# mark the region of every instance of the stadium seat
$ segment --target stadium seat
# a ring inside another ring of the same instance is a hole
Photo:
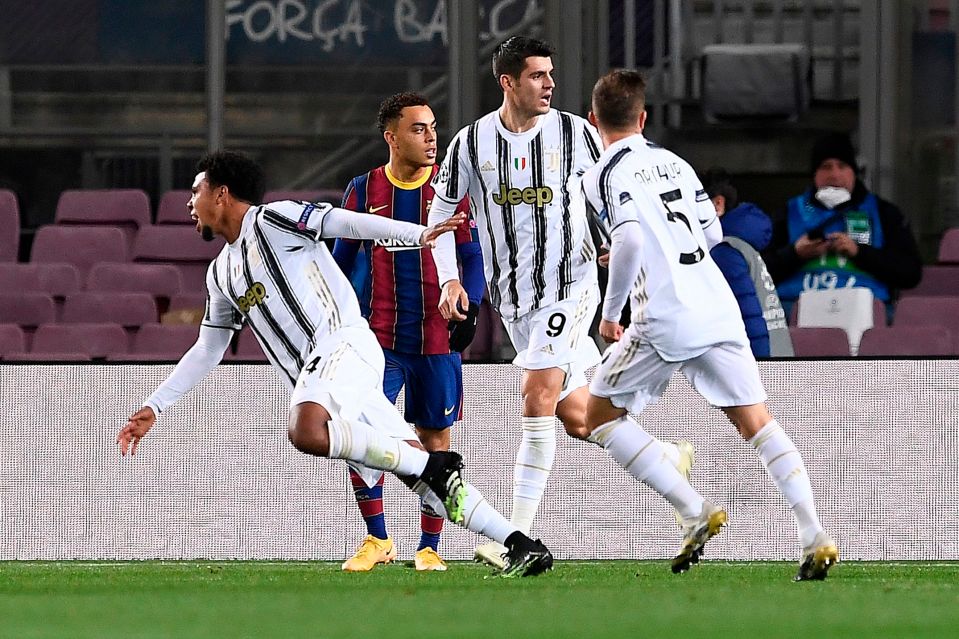
[[[959,265],[938,265],[936,266],[925,266],[922,270],[922,279],[918,286],[912,289],[902,290],[902,297],[925,296],[959,296]]]
[[[56,321],[56,305],[53,298],[48,294],[36,292],[24,292],[22,293],[0,293],[0,323],[12,323],[31,330],[39,325]]]
[[[122,325],[114,323],[76,323],[72,324],[47,324],[38,327],[34,335],[30,353],[59,354],[75,352],[84,354],[91,358],[105,358],[118,353],[126,353],[129,349],[129,338]]]
[[[137,189],[100,189],[96,190],[67,190],[61,193],[56,209],[54,221],[58,224],[91,224],[121,227],[133,231],[150,223],[151,219],[149,198],[144,191]]]
[[[0,263],[0,290],[7,292],[39,292],[48,294],[56,298],[62,298],[69,294],[76,292],[80,289],[80,272],[74,265],[65,263]]]
[[[896,325],[889,327],[878,327],[865,331],[860,344],[859,356],[949,356],[955,354],[954,334],[951,330],[943,326],[903,326]]]
[[[26,336],[23,330],[17,324],[8,323],[6,324],[0,324],[0,359],[4,358],[9,355],[27,352]]]
[[[161,314],[161,324],[184,324],[195,326],[199,324],[205,311],[206,299],[206,293],[182,293],[171,298],[169,307],[165,313]]]
[[[126,328],[137,328],[145,324],[158,322],[158,310],[154,298],[149,293],[127,292],[80,292],[67,297],[64,303],[62,322],[67,323],[116,323]]]
[[[16,196],[12,191],[5,189],[0,189],[0,262],[15,262],[18,258],[20,234],[20,215],[18,203]]]
[[[182,292],[205,292],[205,275],[210,262],[215,258],[224,245],[222,238],[217,238],[211,242],[203,241],[194,226],[170,225],[154,225],[141,228],[135,239],[132,253],[133,261],[140,263],[164,263],[176,266],[182,277]]]
[[[248,327],[244,327],[239,333],[236,339],[236,350],[232,354],[228,351],[224,359],[231,361],[267,362],[268,360],[255,336]]]
[[[167,308],[171,299],[181,291],[182,279],[179,271],[175,266],[161,264],[115,263],[101,263],[93,266],[87,278],[86,288],[88,291],[141,292],[149,293],[156,299],[161,310]]]
[[[156,224],[176,224],[189,225],[195,227],[196,222],[191,219],[190,213],[187,207],[187,203],[190,199],[192,194],[190,190],[171,190],[163,194],[158,205],[156,219]]]
[[[940,264],[959,264],[959,228],[951,228],[946,230],[940,241],[937,261]]]
[[[875,326],[885,326],[885,306],[875,298],[868,288],[845,288],[841,289],[817,290],[802,291],[797,304],[797,327],[835,327],[845,329],[849,342],[849,352],[853,355],[857,355],[859,342],[864,331]]]
[[[58,225],[46,225],[38,228],[31,251],[31,263],[71,263],[78,269],[81,281],[85,281],[88,272],[93,265],[99,262],[129,262],[129,251],[127,237],[121,229],[114,227],[93,227]]]
[[[170,310],[195,309],[205,309],[206,301],[207,298],[206,293],[191,293],[181,293],[171,298],[170,306]]]
[[[141,354],[162,355],[166,359],[178,360],[195,343],[198,335],[198,327],[194,325],[167,325],[155,323],[142,325],[134,337],[131,354]]]
[[[834,327],[790,327],[789,330],[796,357],[848,357],[850,353],[849,339],[846,333],[842,328]]]
[[[959,315],[959,297],[936,296],[938,297],[912,296],[901,299],[897,305],[893,326],[942,326],[949,328],[956,326]]]
[[[342,201],[343,193],[341,190],[331,189],[317,189],[315,190],[270,190],[265,193],[263,201],[265,203],[287,200],[315,202],[327,202],[339,207]]]

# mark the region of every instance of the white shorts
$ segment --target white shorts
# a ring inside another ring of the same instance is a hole
[[[590,385],[590,393],[609,399],[613,405],[635,413],[641,412],[647,405],[657,403],[676,370],[681,370],[694,389],[712,405],[718,407],[746,406],[764,402],[767,397],[761,380],[756,362],[749,346],[734,342],[722,343],[708,349],[700,355],[685,361],[673,362],[664,360],[649,343],[626,332],[621,340],[607,349]]]
[[[503,320],[506,331],[517,354],[513,361],[515,365],[526,370],[539,370],[558,367],[566,372],[566,377],[560,399],[564,399],[571,391],[586,385],[586,371],[600,361],[600,353],[588,333],[597,308],[597,292],[595,287],[589,287],[576,296],[552,304],[529,313],[513,321]]]
[[[418,440],[414,431],[384,394],[383,388],[384,354],[373,333],[366,328],[348,327],[339,330],[317,344],[306,359],[291,396],[291,407],[307,401],[322,405],[330,414],[332,418],[347,421],[358,420],[391,437],[409,440]]]

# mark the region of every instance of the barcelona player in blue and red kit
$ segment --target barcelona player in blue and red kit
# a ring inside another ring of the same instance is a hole
[[[385,353],[384,393],[394,403],[401,389],[405,386],[405,419],[413,424],[423,446],[429,451],[449,449],[449,427],[462,416],[462,379],[460,351],[467,347],[475,331],[477,314],[485,286],[481,250],[472,223],[454,231],[469,304],[466,321],[449,323],[439,312],[440,285],[429,248],[386,242],[362,242],[339,238],[332,254],[345,273],[353,276],[363,312]],[[424,96],[413,93],[400,93],[385,100],[379,109],[378,124],[390,149],[390,162],[352,180],[346,191],[342,208],[409,222],[425,223],[433,196],[431,181],[437,170],[435,117]],[[361,474],[351,467],[350,476],[368,534],[354,555],[342,565],[346,571],[369,571],[378,563],[390,563],[397,553],[386,530],[382,499],[383,473],[368,471]],[[437,550],[443,519],[424,503],[421,508],[422,536],[413,562],[418,570],[446,570]],[[363,244],[365,264],[356,259]],[[464,199],[459,208],[468,212],[468,200]]]

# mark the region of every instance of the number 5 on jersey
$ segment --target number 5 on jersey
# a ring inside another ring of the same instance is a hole
[[[689,219],[685,212],[680,208],[683,202],[681,191],[678,189],[662,193],[661,192],[660,197],[666,209],[666,215],[669,222],[677,223],[681,222],[685,225],[686,233],[679,232],[685,236],[687,233],[692,242],[696,249],[692,252],[680,252],[680,263],[686,265],[695,264],[702,260],[705,256],[705,251],[699,246],[691,227]],[[677,234],[673,232],[673,236],[677,239],[677,245],[681,241]]]

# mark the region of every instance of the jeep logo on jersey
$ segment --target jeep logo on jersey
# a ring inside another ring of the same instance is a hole
[[[505,185],[501,183],[499,192],[493,194],[492,199],[494,203],[500,206],[507,204],[513,205],[520,204],[534,204],[538,207],[542,207],[552,202],[553,198],[553,192],[551,188],[547,186],[541,187],[528,187],[521,189],[515,187],[507,189]]]
[[[411,250],[418,250],[422,248],[422,245],[406,243],[396,239],[378,239],[374,241],[375,245],[385,248],[389,252],[393,252]]]
[[[252,307],[263,302],[268,294],[265,287],[261,282],[255,282],[246,292],[244,295],[237,298],[236,303],[242,313],[248,313]]]

